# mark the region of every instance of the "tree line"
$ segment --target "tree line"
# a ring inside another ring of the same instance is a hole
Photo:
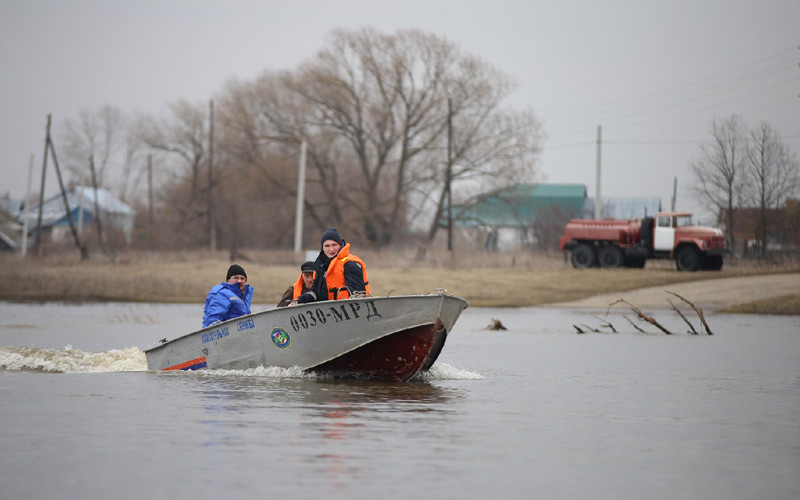
[[[73,183],[96,182],[138,208],[137,223],[151,248],[194,248],[212,243],[221,248],[290,248],[294,232],[299,150],[306,142],[308,169],[304,210],[307,247],[316,245],[315,239],[326,227],[337,226],[349,240],[379,246],[400,242],[413,232],[431,241],[437,233],[449,183],[459,186],[457,200],[462,202],[479,190],[533,179],[542,129],[533,111],[508,108],[504,103],[516,88],[515,80],[490,64],[468,54],[444,38],[416,30],[403,30],[390,34],[367,28],[332,31],[323,49],[292,71],[265,71],[255,79],[230,81],[213,98],[214,119],[212,139],[209,103],[180,100],[170,104],[165,114],[132,116],[109,105],[67,120],[61,130],[62,154]],[[153,182],[152,207],[148,207],[147,165],[151,165]],[[448,135],[448,118],[452,124],[452,135]],[[452,160],[448,169],[448,146]]]
[[[800,164],[795,153],[785,145],[777,130],[768,123],[763,122],[751,127],[737,114],[723,119],[715,119],[710,130],[711,140],[702,145],[699,156],[690,164],[696,181],[694,192],[712,212],[716,213],[725,229],[729,245],[737,249],[736,228],[742,225],[742,220],[736,220],[737,211],[746,208],[755,210],[755,233],[757,257],[765,258],[769,234],[781,226],[794,234],[800,234],[800,205],[786,203],[800,194]],[[774,218],[775,210],[785,211],[783,221]]]
[[[294,236],[300,144],[306,143],[308,171],[304,205],[304,239],[307,248],[316,246],[316,238],[325,228],[336,225],[349,240],[378,247],[408,240],[433,241],[445,217],[448,186],[453,185],[454,204],[464,204],[483,193],[534,179],[543,131],[532,109],[514,109],[504,104],[517,87],[513,78],[441,37],[413,29],[388,34],[367,28],[356,30],[334,30],[318,53],[292,70],[265,71],[256,78],[230,81],[213,96],[213,103],[177,100],[157,115],[134,115],[109,105],[65,121],[56,138],[72,183],[106,188],[137,208],[138,238],[133,242],[149,248],[176,249],[207,247],[230,249],[232,255],[242,248],[291,249]],[[780,207],[800,189],[798,159],[767,122],[750,129],[738,116],[713,121],[710,140],[691,164],[697,183],[693,192],[723,219],[731,246],[735,245],[734,208],[757,208],[759,249],[763,256],[770,227],[770,211]],[[563,214],[554,214],[532,230],[539,246],[545,247],[561,233]]]

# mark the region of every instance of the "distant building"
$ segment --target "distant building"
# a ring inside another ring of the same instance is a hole
[[[97,204],[99,208],[104,229],[119,231],[123,236],[126,243],[130,243],[135,220],[136,212],[133,208],[106,190],[98,187],[97,192]],[[95,189],[90,187],[76,186],[67,191],[66,195],[69,208],[69,213],[76,228],[84,230],[93,226],[95,219]],[[42,207],[42,232],[50,234],[50,238],[55,241],[62,240],[69,237],[69,221],[61,193],[44,200]],[[39,202],[30,206],[28,210],[28,230],[30,235],[36,232],[39,214]],[[24,219],[24,210],[19,210],[13,215],[20,224]]]
[[[765,215],[766,228],[765,254],[796,253],[800,250],[800,200],[789,199],[783,208],[767,209]],[[733,208],[733,232],[735,244],[734,255],[744,257],[756,257],[760,256],[761,213],[758,208]],[[719,221],[721,226],[727,227],[728,221],[727,210],[723,209],[720,213]]]
[[[22,226],[6,209],[0,207],[0,251],[14,252],[19,250],[21,244]]]
[[[480,195],[474,202],[454,207],[454,225],[487,249],[508,250],[534,246],[544,249],[555,249],[564,226],[571,218],[593,218],[594,199],[587,197],[586,185],[581,184],[519,184]],[[604,218],[630,219],[651,216],[662,209],[659,197],[603,197],[601,213]],[[444,219],[440,225],[447,227]]]
[[[546,244],[553,226],[563,226],[562,222],[578,216],[582,213],[586,197],[586,187],[581,184],[517,184],[504,189],[494,191],[480,195],[473,203],[454,207],[454,225],[488,249],[508,250]]]
[[[662,210],[660,198],[656,196],[646,197],[610,196],[604,196],[601,200],[601,218],[607,218],[625,220],[648,217],[652,217],[658,212]],[[594,217],[595,198],[588,197],[586,200],[582,217],[590,219]]]

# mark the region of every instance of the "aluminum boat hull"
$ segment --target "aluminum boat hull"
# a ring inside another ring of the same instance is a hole
[[[433,365],[460,314],[468,305],[463,298],[444,293],[438,294],[385,297],[371,297],[319,302],[269,310],[240,317],[170,340],[145,350],[149,370],[244,369],[261,366],[298,367],[304,370],[349,377],[358,377],[405,381]]]

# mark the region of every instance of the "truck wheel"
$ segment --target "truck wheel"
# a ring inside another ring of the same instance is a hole
[[[687,246],[686,247],[680,248],[677,253],[675,258],[676,266],[679,271],[683,271],[694,272],[700,269],[701,265],[703,264],[700,252],[695,247]]]
[[[708,270],[717,271],[721,270],[723,266],[723,257],[720,255],[705,256],[705,261],[703,267],[704,270]]]
[[[574,268],[585,268],[593,266],[596,260],[594,249],[590,246],[586,244],[579,244],[571,251],[571,261]]]
[[[609,245],[600,248],[598,258],[599,256],[600,265],[605,268],[616,268],[623,264],[624,257],[622,251],[617,245]]]

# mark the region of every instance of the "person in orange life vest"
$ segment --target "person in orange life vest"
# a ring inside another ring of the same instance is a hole
[[[288,288],[284,293],[277,307],[284,307],[288,306],[302,294],[310,291],[313,285],[315,274],[312,261],[306,261],[301,266],[301,272],[296,283]]]
[[[321,240],[321,251],[314,263],[314,268],[316,275],[312,290],[299,296],[296,302],[300,304],[317,301],[345,299],[350,297],[350,293],[358,291],[369,294],[370,290],[365,263],[355,255],[350,253],[350,244],[345,242],[335,228],[328,228],[323,234]]]

